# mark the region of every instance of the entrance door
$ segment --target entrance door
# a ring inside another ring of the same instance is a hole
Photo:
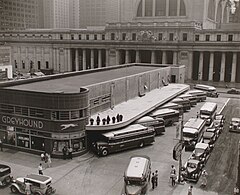
[[[172,83],[176,83],[176,75],[171,75],[171,81]]]

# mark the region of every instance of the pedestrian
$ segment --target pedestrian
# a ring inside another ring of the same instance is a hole
[[[66,160],[67,153],[67,149],[65,145],[62,150],[63,155],[63,159]]]
[[[68,152],[68,158],[71,159],[72,159],[72,154],[73,150],[72,147],[69,147]]]
[[[109,124],[111,119],[110,118],[108,114],[107,119],[107,124]]]
[[[103,125],[107,124],[106,123],[106,118],[103,118],[102,121]]]
[[[117,122],[120,122],[120,115],[118,113],[116,117]]]
[[[119,121],[122,121],[123,119],[123,115],[121,113],[119,116]]]
[[[200,184],[204,187],[206,187],[207,183],[207,178],[208,174],[205,169],[204,171],[203,169],[202,176],[202,184]]]
[[[158,170],[156,170],[155,173],[155,187],[159,186],[158,185]]]
[[[43,175],[43,168],[41,162],[38,167],[38,169],[39,175]]]
[[[154,173],[152,173],[151,184],[152,182],[152,187],[153,191],[155,187],[155,179],[156,181]]]
[[[49,157],[48,153],[45,152],[45,153],[44,157],[45,155],[44,162],[47,163],[48,161],[48,157]]]
[[[92,118],[90,118],[90,125],[93,125],[94,121],[94,119]]]
[[[47,161],[48,168],[52,167],[51,166],[51,162],[52,163],[50,154],[48,154]]]
[[[99,124],[100,126],[100,121],[101,121],[99,116],[98,114],[96,121],[98,126]]]
[[[192,195],[192,191],[193,187],[192,184],[190,187],[189,185],[188,191],[188,195]]]
[[[172,186],[175,186],[176,182],[176,169],[174,165],[171,166],[170,177]]]
[[[3,144],[1,138],[0,141],[0,150],[3,151]]]
[[[113,125],[115,123],[116,119],[116,117],[114,115],[112,118]]]
[[[43,153],[41,153],[40,158],[41,156],[41,161],[44,161],[45,157],[45,154]]]
[[[197,112],[197,118],[199,118],[199,112]]]
[[[26,195],[31,195],[31,184],[28,182],[26,182],[25,185],[25,191]]]

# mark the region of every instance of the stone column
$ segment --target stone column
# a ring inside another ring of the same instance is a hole
[[[78,71],[79,71],[79,52],[77,47],[75,50],[75,70]]]
[[[192,79],[192,75],[193,61],[193,53],[194,52],[190,51],[188,53],[189,58],[188,59],[188,70],[187,68],[188,72],[186,76],[188,76],[188,79],[191,80]]]
[[[156,0],[153,0],[152,11],[153,9],[152,14],[152,16],[155,17],[156,13]]]
[[[102,66],[102,51],[100,48],[98,51],[98,68],[101,68]]]
[[[53,58],[54,60],[53,55],[53,48],[49,48],[49,68],[53,68]],[[46,63],[45,66],[46,68]]]
[[[140,63],[140,55],[139,52],[140,54],[139,50],[136,50],[136,56],[135,63]]]
[[[162,51],[162,64],[166,64],[167,62],[166,61],[166,56],[167,58],[166,53],[166,51]]]
[[[209,72],[209,81],[212,81],[213,79],[213,71],[214,57],[214,53],[212,52],[210,52],[210,59]]]
[[[106,67],[110,66],[109,65],[109,49],[107,49],[105,50],[106,54]]]
[[[91,53],[90,56],[91,54],[90,58],[91,60],[90,61],[91,65],[91,69],[94,69],[94,51],[95,50],[91,49]]]
[[[236,72],[237,58],[237,54],[235,51],[233,54],[232,68],[231,77],[231,82],[235,82],[236,78]]]
[[[86,49],[81,50],[83,51],[83,70],[86,70]]]
[[[173,51],[173,64],[177,64],[178,62],[178,52],[177,51]]]
[[[177,3],[177,16],[180,16],[180,0],[178,0]]]
[[[142,0],[142,17],[146,16],[145,15],[145,0]]]
[[[225,61],[226,57],[226,53],[224,52],[222,52],[221,65],[221,67],[220,72],[221,70],[220,75],[220,81],[224,82],[225,74],[225,63],[226,59]]]
[[[60,73],[61,71],[61,66],[59,58],[59,50],[60,49],[56,48],[56,52],[57,62],[57,69]]]
[[[198,77],[198,80],[202,80],[203,78],[203,52],[200,52],[199,63]]]
[[[68,66],[68,70],[69,72],[72,71],[71,68],[72,67],[71,64],[72,60],[71,62],[71,50],[69,47],[67,50],[67,54]]]
[[[129,58],[129,50],[124,51],[126,52],[125,55],[125,63],[129,63],[130,59]]]
[[[166,16],[169,16],[169,0],[166,0]]]
[[[151,52],[151,64],[155,64],[156,62],[156,52],[157,51],[153,50]]]

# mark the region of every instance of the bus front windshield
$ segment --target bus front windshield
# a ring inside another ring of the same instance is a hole
[[[144,185],[144,181],[141,179],[140,179],[126,178],[125,181],[127,185],[136,185],[141,186],[139,185]]]
[[[183,132],[183,137],[192,138],[196,138],[197,137],[197,133],[195,133]]]

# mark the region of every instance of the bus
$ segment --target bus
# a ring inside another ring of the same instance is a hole
[[[206,120],[206,124],[209,125],[211,124],[215,117],[217,109],[217,104],[213,102],[207,102],[201,107],[200,112],[200,118],[204,119]]]
[[[163,109],[167,108],[176,110],[180,111],[184,108],[183,107],[182,105],[170,102],[168,103],[167,103],[157,108],[159,109]]]
[[[185,150],[194,150],[196,143],[200,142],[202,138],[204,132],[206,121],[200,118],[191,118],[184,124],[183,129],[183,138],[184,142]]]
[[[149,114],[149,116],[153,117],[154,118],[163,118],[165,122],[165,126],[171,126],[174,122],[178,122],[179,120],[179,115],[180,115],[179,111],[171,109],[167,109],[169,108],[165,109],[160,109],[156,110]]]
[[[94,141],[92,144],[93,150],[100,156],[106,156],[110,153],[112,153],[132,148],[143,147],[143,146],[152,144],[155,140],[155,132],[154,128],[150,127],[146,127],[142,125],[138,124],[133,124],[121,129],[104,133],[100,133],[98,136],[98,140]]]
[[[124,174],[124,194],[128,195],[132,195],[147,194],[148,185],[150,181],[151,177],[151,162],[149,157],[147,156],[140,155],[138,156],[132,156],[129,163],[127,168]]]
[[[190,90],[185,93],[186,94],[194,95],[199,103],[200,102],[201,102],[206,100],[207,94],[205,91],[199,90]]]
[[[183,106],[183,110],[184,112],[191,109],[191,107],[190,100],[186,98],[175,98],[170,102],[179,104]]]
[[[189,94],[183,94],[177,97],[184,99],[188,99],[190,102],[190,104],[192,107],[196,105],[197,104],[197,100],[196,96]]]
[[[153,127],[155,131],[155,134],[158,135],[163,134],[161,133],[165,132],[165,122],[163,118],[154,118],[149,116],[145,116],[141,118],[134,122],[136,124],[140,124],[147,127]]]
[[[196,89],[197,89],[201,90],[206,91],[208,97],[218,97],[219,95],[217,92],[215,87],[206,85],[198,84],[197,84],[193,87]]]

